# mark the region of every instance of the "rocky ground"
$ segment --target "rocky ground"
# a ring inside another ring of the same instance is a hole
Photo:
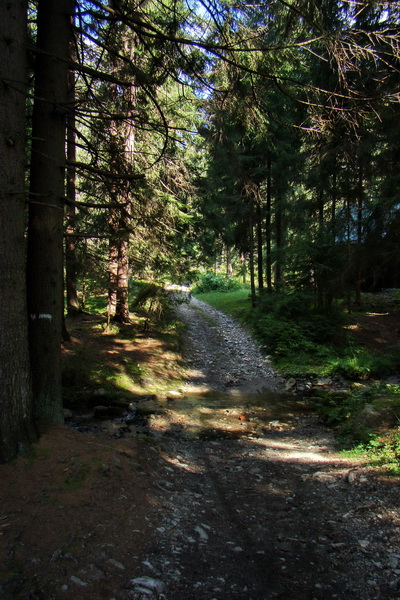
[[[134,402],[124,419],[80,421],[75,415],[69,426],[45,431],[34,453],[0,469],[0,598],[26,600],[234,600],[334,600],[392,600],[400,598],[400,536],[399,481],[336,454],[333,436],[308,409],[307,400],[287,389],[246,333],[228,317],[197,301],[180,305],[180,317],[188,323],[186,353],[189,366],[186,385],[162,398],[151,397]]]

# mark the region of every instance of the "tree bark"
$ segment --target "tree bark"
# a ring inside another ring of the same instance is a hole
[[[69,87],[68,91],[70,110],[67,116],[67,161],[68,165],[67,169],[66,196],[70,202],[67,203],[66,210],[67,221],[66,226],[65,253],[65,266],[66,280],[65,280],[67,308],[68,315],[73,316],[79,314],[81,310],[79,303],[77,288],[78,266],[76,251],[76,239],[74,236],[76,217],[76,169],[74,165],[76,161],[76,139],[75,113],[73,108],[75,101],[75,73],[70,70],[68,79],[69,83]],[[71,55],[73,59],[74,53],[72,49]]]
[[[36,418],[44,420],[63,423],[61,376],[61,351],[63,308],[63,228],[65,181],[65,140],[68,93],[68,66],[71,17],[73,13],[73,0],[39,0],[37,23],[37,51],[35,67],[35,96],[32,121],[32,151],[30,175],[30,204],[29,208],[27,273],[30,351]]]
[[[356,293],[355,302],[358,308],[361,308],[362,303],[361,298],[361,289],[363,281],[362,263],[361,259],[362,247],[362,229],[363,215],[364,193],[364,171],[361,155],[358,158],[358,169],[357,192],[357,239],[356,262]]]
[[[116,216],[117,209],[111,208],[109,212],[109,220],[108,218],[110,234],[109,240],[108,261],[108,310],[107,308],[108,321],[115,316],[117,301],[118,273],[118,239],[117,214]]]
[[[26,51],[25,47],[27,6],[24,0],[15,0],[3,6],[0,22],[0,53],[2,69],[2,84],[0,88],[0,272],[1,276],[0,297],[0,463],[13,458],[19,450],[24,450],[36,437],[33,421],[28,339],[25,266],[26,262],[25,222],[25,147]]]
[[[257,221],[256,225],[257,231],[257,262],[258,282],[258,286],[259,290],[263,290],[264,286],[263,275],[263,251],[262,220],[262,216],[261,211],[260,200],[259,198],[257,202],[256,213]]]
[[[266,229],[266,279],[267,287],[268,291],[272,291],[272,264],[271,249],[272,244],[271,240],[272,236],[271,221],[271,206],[272,188],[271,165],[271,160],[269,157],[267,165],[267,193],[265,231]]]
[[[253,203],[251,202],[250,210],[249,227],[250,248],[249,255],[249,266],[250,276],[251,292],[252,306],[255,307],[256,305],[256,293],[255,280],[254,257],[254,226],[253,207]]]
[[[275,287],[278,291],[282,286],[282,259],[283,237],[282,210],[281,201],[278,199],[276,199],[275,204],[275,229],[276,255],[274,273]]]
[[[116,307],[114,320],[123,323],[127,323],[130,321],[129,308],[129,260],[128,256],[129,244],[129,234],[127,231],[124,236],[119,239],[118,256],[117,285]]]

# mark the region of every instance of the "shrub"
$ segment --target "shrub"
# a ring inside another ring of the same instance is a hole
[[[312,356],[325,356],[327,352],[326,343],[330,341],[337,332],[341,322],[336,312],[326,313],[318,313],[314,310],[310,293],[290,293],[265,294],[261,297],[259,305],[251,318],[250,324],[269,351],[279,357],[292,356],[299,354],[308,354]]]
[[[239,289],[243,286],[235,279],[227,275],[224,275],[212,273],[204,273],[199,279],[193,291],[195,293],[204,293],[214,291],[226,292]]]
[[[142,310],[149,318],[152,318],[159,320],[164,319],[171,311],[173,303],[171,293],[166,290],[161,286],[154,283],[150,283],[141,287],[136,297],[131,306],[132,311]]]

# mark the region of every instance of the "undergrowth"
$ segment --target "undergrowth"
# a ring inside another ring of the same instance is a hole
[[[357,345],[354,338],[346,327],[349,317],[340,307],[332,307],[329,311],[315,311],[313,296],[297,293],[274,293],[261,296],[255,309],[252,309],[249,289],[222,293],[212,292],[196,295],[202,300],[238,319],[256,336],[265,352],[272,356],[273,362],[278,371],[286,377],[329,378],[340,376],[351,383],[351,391],[335,390],[320,392],[312,400],[313,407],[328,424],[335,429],[339,445],[349,455],[361,458],[369,464],[383,467],[390,472],[400,476],[400,386],[384,384],[378,381],[398,372],[400,361],[400,350],[395,347],[386,347],[385,354],[379,354]]]
[[[336,412],[337,425],[340,440],[344,449],[343,454],[348,457],[361,458],[369,465],[384,468],[387,472],[399,476],[400,472],[400,385],[393,385],[380,384],[360,392],[342,406],[343,410],[342,416]],[[369,403],[365,404],[366,399]]]
[[[193,289],[194,294],[206,293],[215,291],[224,293],[241,289],[244,287],[236,278],[221,274],[216,274],[212,272],[209,272],[201,275]]]
[[[263,293],[258,300],[257,305],[253,310],[248,288],[221,293],[217,291],[195,295],[200,299],[236,318],[252,332],[266,352],[272,356],[275,366],[281,374],[287,377],[330,377],[338,375],[355,380],[368,380],[372,378],[386,377],[396,372],[400,363],[400,349],[387,347],[384,354],[373,353],[365,348],[357,346],[352,335],[346,328],[349,317],[340,307],[334,306],[324,311],[319,311],[314,308],[314,295],[300,292]]]

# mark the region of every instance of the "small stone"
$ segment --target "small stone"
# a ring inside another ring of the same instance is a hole
[[[294,378],[290,378],[286,381],[285,385],[285,389],[287,390],[290,390],[296,387],[296,381]]]
[[[367,540],[358,540],[359,545],[364,549],[366,549],[370,544],[371,543]]]
[[[125,570],[125,566],[123,564],[116,560],[111,558],[107,562],[112,565],[121,570]]]
[[[205,530],[201,527],[196,525],[195,530],[199,535],[200,539],[200,541],[205,542],[209,541],[208,540],[208,535]]]
[[[132,579],[130,583],[136,587],[143,588],[149,590],[154,591],[160,594],[164,593],[166,587],[163,581],[146,576],[142,576],[134,579]]]
[[[350,470],[345,477],[346,480],[351,484],[355,483],[358,477],[358,473],[357,470]]]
[[[70,580],[81,587],[87,587],[88,585],[89,584],[78,577],[74,576],[72,576],[71,575]]]
[[[319,386],[328,386],[332,384],[332,379],[328,378],[322,378],[318,380],[317,380],[314,385]]]

